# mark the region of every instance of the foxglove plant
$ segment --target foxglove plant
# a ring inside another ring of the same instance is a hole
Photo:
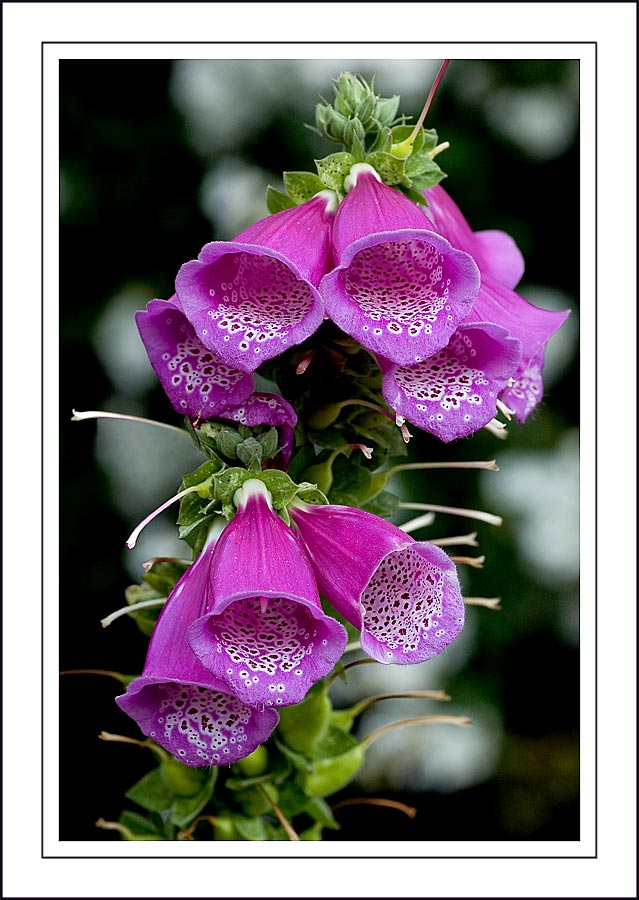
[[[151,815],[125,812],[118,823],[106,823],[128,840],[202,840],[200,823],[213,827],[213,840],[314,840],[338,824],[324,800],[354,778],[369,747],[387,728],[358,739],[352,732],[358,713],[382,697],[372,697],[349,710],[334,710],[329,693],[334,678],[348,670],[347,653],[362,650],[369,661],[405,665],[425,662],[445,651],[463,630],[465,602],[494,607],[493,601],[463,598],[455,562],[480,566],[482,558],[450,557],[439,545],[473,538],[416,540],[408,533],[424,525],[423,516],[400,527],[388,520],[398,508],[418,508],[386,489],[392,475],[405,469],[497,468],[494,461],[398,463],[412,437],[407,422],[447,442],[498,426],[496,416],[509,405],[522,421],[540,399],[543,356],[547,342],[566,316],[537,309],[513,291],[523,272],[523,260],[513,241],[501,232],[474,232],[438,182],[445,176],[434,159],[447,145],[422,124],[446,61],[414,128],[397,117],[399,97],[380,98],[362,78],[343,72],[336,83],[334,104],[323,101],[316,108],[317,131],[343,149],[316,161],[317,172],[285,172],[284,192],[268,189],[269,214],[229,241],[213,241],[180,268],[170,300],[153,299],[135,316],[140,337],[171,406],[185,418],[182,433],[205,455],[204,463],[184,477],[179,491],[133,530],[128,547],[152,517],[179,500],[178,533],[192,551],[192,560],[150,560],[141,583],[127,591],[127,606],[103,620],[103,625],[129,613],[151,641],[141,676],[116,676],[127,688],[116,701],[147,738],[107,737],[149,747],[163,762],[126,794]],[[501,520],[482,511],[427,505],[422,507],[497,523]],[[466,717],[418,716],[396,726],[436,723],[468,724]],[[303,814],[313,823],[298,835],[290,821]],[[446,700],[442,691],[416,691],[406,696]],[[75,418],[116,414],[90,412]]]

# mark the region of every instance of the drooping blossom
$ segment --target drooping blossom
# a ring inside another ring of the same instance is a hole
[[[382,183],[374,169],[366,164],[356,164],[345,182],[350,190],[337,211],[332,234],[333,250],[337,267],[322,279],[320,289],[329,316],[344,331],[370,350],[400,365],[421,362],[445,346],[461,320],[470,312],[479,288],[479,272],[472,257],[456,249],[431,227],[416,204],[396,190]]]
[[[321,593],[345,619],[360,630],[362,648],[373,658],[384,663],[407,664],[422,662],[436,656],[457,637],[464,623],[464,606],[454,564],[440,548],[430,543],[416,541],[392,523],[359,509],[337,505],[315,506],[299,502],[290,509],[292,521],[306,545]]]
[[[378,357],[383,376],[382,392],[386,401],[399,415],[445,442],[470,435],[491,421],[497,414],[497,399],[516,370],[521,356],[520,342],[508,336],[506,329],[494,324],[460,325],[451,338],[447,346],[421,363],[410,366],[399,366]]]
[[[159,617],[152,635],[142,675],[130,683],[125,694],[115,699],[118,705],[137,722],[143,733],[187,765],[193,767],[230,764],[250,753],[269,736],[279,721],[276,710],[251,708],[231,693],[225,682],[215,676],[197,659],[186,641],[187,628],[197,619],[205,605],[208,587],[208,571],[215,546],[211,541],[183,575],[171,593]]]
[[[279,436],[279,452],[285,465],[290,461],[294,443],[294,434],[293,429],[297,421],[297,415],[293,407],[282,396],[268,392],[254,392],[248,399],[220,414],[220,418],[250,427],[260,425],[269,425],[277,428]]]
[[[510,335],[521,342],[522,352],[520,364],[513,374],[513,385],[503,389],[499,397],[514,410],[518,421],[524,421],[541,399],[543,392],[542,371],[545,349],[549,340],[569,315],[569,311],[549,311],[534,306],[513,290],[523,274],[524,266],[521,254],[513,240],[505,232],[497,231],[473,232],[460,210],[442,187],[438,185],[423,192],[429,204],[425,214],[434,229],[449,240],[452,245],[471,254],[477,263],[481,274],[481,286],[472,309],[465,319],[469,323],[492,322],[506,328]]]
[[[332,266],[330,236],[336,199],[332,191],[323,191],[299,206],[278,212],[251,225],[231,241],[217,241],[206,244],[197,259],[183,264],[176,278],[176,291],[183,310],[203,344],[231,366],[251,373],[262,363],[309,337],[319,326],[324,316],[323,302],[317,289],[320,279]]]
[[[149,302],[145,311],[136,312],[136,324],[150,361],[171,403],[176,411],[194,418],[209,419],[220,415],[225,411],[247,400],[254,388],[253,376],[229,365],[203,345],[179,306],[179,302],[175,296],[168,301],[156,299]]]
[[[221,535],[207,572],[206,606],[188,631],[188,643],[203,664],[227,684],[232,693],[251,706],[287,706],[301,701],[311,686],[330,671],[344,651],[348,635],[342,625],[322,611],[314,575],[305,550],[299,539],[273,510],[269,492],[260,479],[248,479],[233,497],[238,512]]]

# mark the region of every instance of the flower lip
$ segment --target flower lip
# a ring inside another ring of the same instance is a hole
[[[115,699],[122,710],[136,721],[144,734],[166,749],[184,764],[193,767],[231,764],[251,753],[269,736],[280,719],[275,710],[267,709],[261,711],[249,707],[230,694],[226,685],[204,670],[205,674],[202,680],[179,681],[159,676],[142,676],[132,681],[126,693]]]
[[[392,231],[370,233],[353,241],[342,253],[339,266],[321,280],[320,288],[328,314],[338,326],[368,349],[402,364],[419,362],[445,346],[457,326],[472,310],[480,285],[479,271],[470,254],[453,248],[447,240],[435,232],[425,229],[405,228]]]

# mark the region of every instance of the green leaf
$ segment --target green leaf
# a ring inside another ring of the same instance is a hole
[[[237,832],[241,839],[249,841],[261,841],[268,840],[267,830],[264,821],[259,817],[247,817],[239,815],[233,815],[231,818]]]
[[[288,781],[280,789],[277,804],[282,813],[286,818],[291,819],[305,811],[312,800],[312,798],[298,783]]]
[[[399,159],[386,152],[374,151],[367,156],[366,160],[378,173],[387,185],[393,185],[401,183],[404,179],[404,171],[406,163],[405,159]]]
[[[273,739],[275,744],[286,759],[292,764],[294,768],[302,772],[312,772],[312,763],[301,754],[296,752],[282,741],[278,739],[276,734]]]
[[[328,156],[319,160],[315,160],[319,176],[324,186],[337,191],[343,191],[343,187],[344,179],[349,172],[351,167],[355,164],[356,160],[352,154],[342,151]]]
[[[149,819],[131,811],[126,810],[122,812],[118,822],[130,831],[134,840],[165,840],[166,836],[159,832],[154,823]],[[123,839],[127,840],[131,839],[123,835]]]
[[[383,490],[372,499],[363,505],[362,509],[368,512],[383,518],[389,518],[395,511],[402,500],[391,492]]]
[[[300,204],[309,200],[316,194],[324,189],[325,187],[321,179],[316,174],[307,172],[284,172],[283,176],[285,189],[288,195],[296,204]]]
[[[266,205],[269,213],[271,214],[276,213],[285,209],[293,208],[296,204],[292,199],[285,194],[269,185],[266,192]]]
[[[158,767],[145,775],[131,788],[125,793],[126,797],[146,809],[156,812],[163,812],[169,810],[173,801],[174,794],[167,786]]]
[[[190,797],[177,796],[173,801],[171,808],[171,822],[180,828],[186,827],[204,808],[211,798],[213,793],[215,781],[214,779],[208,779],[198,793]]]
[[[137,626],[145,637],[150,637],[155,627],[156,622],[162,607],[134,610],[129,615],[135,622]],[[143,601],[155,599],[160,599],[166,595],[156,590],[146,583],[139,585],[130,585],[125,591],[125,597],[127,604],[132,605]]]
[[[335,830],[339,830],[340,826],[334,817],[330,808],[322,798],[314,796],[304,811],[318,823],[325,827]]]

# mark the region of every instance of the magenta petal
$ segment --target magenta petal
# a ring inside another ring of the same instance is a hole
[[[507,329],[510,335],[520,341],[522,346],[522,361],[528,362],[544,349],[548,341],[568,317],[570,311],[554,311],[542,309],[535,306],[513,291],[507,288],[488,276],[482,275],[481,287],[471,314],[465,318],[466,323],[493,322]]]
[[[487,275],[509,288],[514,288],[524,273],[524,261],[521,253],[513,239],[504,232],[495,230],[479,232],[473,232],[458,206],[439,184],[423,192],[429,204],[426,210],[426,215],[433,225],[435,230],[447,239],[453,247],[468,252],[475,260],[482,274]]]
[[[513,411],[518,422],[524,422],[541,400],[543,395],[543,386],[542,373],[544,362],[544,350],[542,349],[533,359],[526,363],[522,363],[515,372],[513,376],[513,384],[505,388],[500,394],[500,399]]]
[[[464,607],[454,565],[441,549],[425,542],[417,542],[395,525],[361,510],[337,505],[317,506],[305,505],[291,508],[291,516],[307,547],[321,592],[344,617],[361,631],[361,646],[373,658],[384,663],[408,664],[421,662],[439,654],[459,633],[464,623]]]
[[[152,635],[142,676],[131,682],[124,694],[115,699],[118,705],[137,722],[142,732],[186,764],[192,767],[229,764],[249,754],[267,738],[276,726],[279,718],[275,710],[257,710],[249,707],[232,694],[225,683],[206,669],[194,655],[186,641],[186,630],[201,613],[206,600],[213,547],[208,547],[184,574],[174,589],[161,613]]]
[[[224,531],[217,545],[211,572],[211,592],[205,613],[189,628],[188,639],[194,652],[206,667],[226,682],[233,694],[252,706],[284,706],[300,702],[311,686],[330,671],[343,653],[347,639],[344,627],[322,610],[312,569],[299,539],[271,508],[262,482],[251,479],[241,488],[244,498],[235,517]]]
[[[151,363],[171,403],[176,411],[192,417],[211,418],[246,399],[252,392],[254,384],[252,376],[231,367],[216,356],[201,343],[187,319],[172,301],[152,300],[144,311],[136,312],[136,323]]]
[[[385,360],[379,360],[384,375],[382,391],[385,399],[394,410],[410,422],[435,435],[445,442],[474,433],[495,417],[497,398],[515,371],[521,358],[521,347],[519,341],[509,337],[506,330],[493,324],[483,323],[476,326],[460,326],[445,348],[423,362],[413,366],[397,366]]]
[[[338,326],[372,352],[378,353],[400,364],[419,362],[445,346],[457,325],[470,312],[479,288],[479,272],[473,259],[466,253],[453,249],[446,239],[424,227],[428,222],[424,214],[412,201],[380,182],[369,171],[358,174],[356,182],[338,210],[333,231],[333,241],[338,267],[322,279],[320,289],[328,314]]]
[[[203,344],[216,353],[229,364],[248,372],[254,371],[260,364],[309,337],[320,325],[324,316],[323,303],[315,285],[330,266],[330,231],[333,214],[328,212],[326,197],[318,195],[301,206],[279,212],[251,226],[230,242],[211,242],[203,248],[198,258],[182,266],[176,279],[176,291],[185,313]]]

